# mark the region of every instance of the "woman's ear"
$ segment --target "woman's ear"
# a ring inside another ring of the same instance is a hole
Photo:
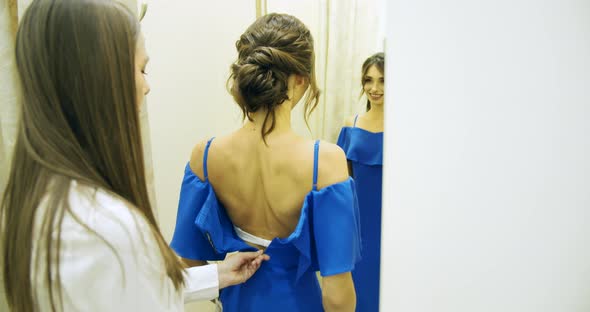
[[[306,77],[298,75],[295,75],[295,84],[298,86],[305,86],[307,82],[308,79]]]

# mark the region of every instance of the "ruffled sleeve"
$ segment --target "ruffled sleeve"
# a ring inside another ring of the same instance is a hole
[[[214,245],[208,232],[204,234],[196,224],[197,219],[209,196],[212,191],[210,184],[202,181],[191,170],[187,163],[181,187],[176,224],[172,241],[170,245],[173,250],[181,257],[195,260],[223,260],[226,254],[215,250]]]
[[[347,181],[330,186],[314,193],[313,198],[312,225],[314,236],[317,262],[321,276],[328,276],[352,271],[357,263],[361,258],[361,244],[359,210],[353,178],[349,178]]]

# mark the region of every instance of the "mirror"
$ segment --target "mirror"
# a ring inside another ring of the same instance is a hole
[[[237,57],[235,42],[257,16],[272,12],[285,13],[298,17],[310,30],[314,39],[316,75],[321,93],[319,104],[306,125],[303,116],[303,105],[297,105],[291,114],[293,129],[302,136],[336,143],[347,119],[366,112],[367,97],[362,92],[362,64],[370,55],[384,51],[384,0],[300,1],[274,0],[259,1],[216,1],[207,3],[178,1],[149,1],[149,8],[142,22],[142,27],[150,60],[147,70],[151,89],[145,108],[148,118],[153,164],[153,180],[156,192],[156,210],[165,239],[171,240],[175,225],[182,169],[188,158],[195,143],[209,137],[224,135],[236,129],[242,123],[240,110],[226,89],[230,66]],[[190,308],[213,309],[212,305],[192,304]],[[380,181],[379,186],[369,185],[370,192],[381,191]],[[372,239],[374,246],[365,248],[379,249],[379,240]],[[381,217],[373,214],[372,222],[377,222]],[[371,280],[378,279],[378,275],[366,278]],[[375,229],[374,225],[363,228]],[[374,166],[379,172],[381,166]]]

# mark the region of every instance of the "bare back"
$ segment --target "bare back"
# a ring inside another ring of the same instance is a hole
[[[264,144],[258,132],[241,129],[227,136],[215,138],[209,147],[207,162],[208,178],[218,198],[224,206],[234,225],[249,233],[268,240],[278,237],[284,238],[293,232],[298,222],[302,205],[307,194],[313,189],[314,141],[301,138],[291,133],[279,134],[267,139],[268,146]],[[318,189],[347,179],[347,170],[346,159],[343,152],[338,146],[322,141],[319,147],[318,176]],[[204,180],[203,157],[205,153],[206,141],[198,144],[193,151],[190,166],[194,173]]]

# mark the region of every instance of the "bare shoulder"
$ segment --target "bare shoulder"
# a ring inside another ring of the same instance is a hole
[[[348,127],[352,127],[354,124],[354,120],[356,116],[357,115],[352,115],[354,116],[350,116],[346,118],[344,122],[344,126]]]
[[[205,154],[205,150],[208,140],[209,139],[205,139],[196,144],[193,149],[191,154],[190,161],[189,165],[193,173],[199,177],[202,181],[204,179],[203,164],[203,159]]]
[[[349,178],[348,171],[347,160],[344,152],[338,145],[321,140],[319,148],[318,173],[318,188],[320,189],[327,186],[344,181]]]

